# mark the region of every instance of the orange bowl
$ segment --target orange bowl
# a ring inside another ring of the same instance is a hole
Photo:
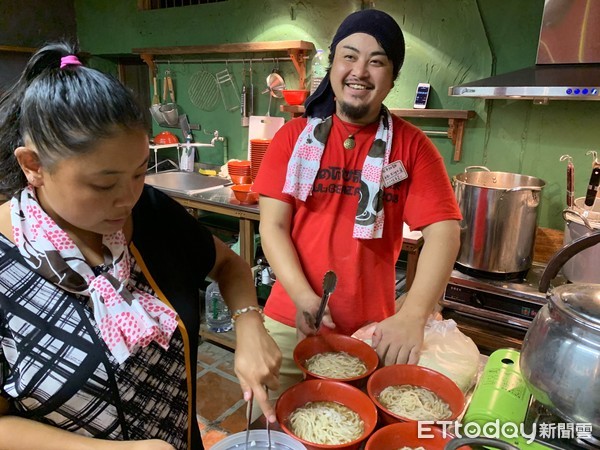
[[[367,392],[372,401],[376,405],[383,423],[388,424],[399,422],[410,422],[415,420],[393,413],[379,402],[379,395],[386,387],[397,385],[411,385],[425,388],[430,390],[448,404],[451,411],[451,416],[445,419],[451,421],[456,419],[461,413],[465,406],[465,397],[461,390],[451,379],[437,371],[417,365],[398,364],[383,367],[375,371],[367,381]]]
[[[414,448],[423,447],[427,450],[443,450],[446,444],[452,440],[454,436],[438,427],[429,425],[422,425],[421,428],[418,422],[404,422],[387,425],[377,430],[368,438],[364,450],[396,450],[405,447]],[[467,450],[471,447],[462,446],[460,450]]]
[[[171,144],[177,144],[179,141],[177,137],[172,133],[168,131],[163,131],[159,133],[154,137],[154,143],[158,145]]]
[[[251,191],[252,184],[237,184],[230,187],[233,192],[235,197],[239,202],[247,204],[253,204],[258,202],[259,194]]]
[[[367,395],[357,388],[346,383],[335,381],[314,379],[301,382],[284,391],[278,399],[275,407],[277,420],[284,432],[288,434],[301,442],[310,450],[335,449],[342,450],[357,450],[374,430],[377,424],[377,410]],[[289,421],[290,415],[297,409],[309,402],[318,402],[326,401],[339,403],[358,413],[362,420],[364,425],[363,433],[359,438],[344,444],[330,445],[313,443],[300,438],[293,433]]]
[[[233,160],[228,162],[227,163],[228,167],[249,167],[250,165],[250,161],[248,160],[241,160],[237,161]]]
[[[288,105],[302,105],[308,96],[309,92],[308,90],[282,90],[283,96],[285,100]]]
[[[230,177],[232,181],[235,185],[250,184],[251,184],[253,178],[249,175],[236,175],[230,174]]]
[[[328,379],[348,383],[360,388],[364,386],[368,378],[377,368],[379,364],[379,359],[376,351],[363,341],[345,335],[333,333],[317,335],[307,337],[298,343],[295,348],[293,353],[293,357],[296,364],[303,372],[306,379]],[[315,355],[328,352],[345,352],[352,356],[357,357],[365,363],[367,370],[364,374],[356,377],[340,379],[332,378],[314,373],[307,370],[306,365],[306,361]]]

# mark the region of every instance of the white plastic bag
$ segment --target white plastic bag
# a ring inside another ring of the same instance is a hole
[[[480,353],[473,340],[458,330],[455,320],[439,320],[429,319],[424,330],[424,340],[418,365],[430,368],[444,374],[454,381],[465,394],[472,386],[476,380],[479,363]]]
[[[441,315],[437,314],[429,318],[424,330],[424,340],[418,365],[430,368],[444,374],[454,381],[465,394],[475,383],[479,367],[480,353],[473,340],[459,330],[454,320],[442,320]],[[370,323],[355,332],[352,336],[372,345],[372,335],[378,323]]]

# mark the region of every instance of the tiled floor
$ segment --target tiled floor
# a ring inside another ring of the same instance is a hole
[[[204,445],[207,450],[214,444],[228,435],[242,431],[246,428],[246,407],[239,384],[234,373],[234,353],[209,342],[203,341],[198,349],[197,400],[198,417]]]

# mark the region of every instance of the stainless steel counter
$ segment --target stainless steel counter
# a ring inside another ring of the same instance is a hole
[[[211,178],[217,178],[216,182],[228,181],[217,177],[209,177],[195,173],[173,172],[179,178],[175,180],[162,173],[146,175],[146,182],[163,191],[172,197],[185,207],[201,211],[207,211],[238,218],[239,222],[240,255],[247,261],[250,266],[254,266],[254,245],[255,223],[260,220],[259,204],[242,204],[236,199],[229,185],[215,187]],[[411,232],[406,225],[403,231],[404,237],[402,249],[408,253],[407,276],[407,289],[412,284],[420,251],[423,244],[423,238],[420,232]]]

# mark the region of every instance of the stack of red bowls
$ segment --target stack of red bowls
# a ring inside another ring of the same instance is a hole
[[[270,139],[250,139],[250,151],[251,169],[251,173],[252,181],[254,181],[258,173],[259,168],[262,160],[271,141]]]
[[[242,161],[230,161],[227,163],[228,171],[230,177],[234,184],[238,185],[241,184],[248,184],[252,182],[251,173],[251,162],[248,160],[244,160]]]

